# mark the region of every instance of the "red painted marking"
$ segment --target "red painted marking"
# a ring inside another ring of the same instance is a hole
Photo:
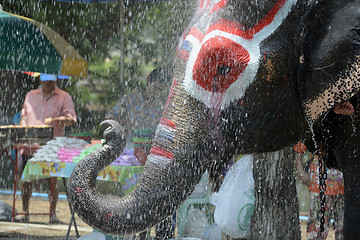
[[[225,92],[230,86],[233,83],[237,80],[239,76],[246,68],[250,59],[250,54],[239,44],[229,39],[222,37],[210,38],[202,47],[195,62],[193,70],[193,78],[196,83],[207,91],[216,92]],[[219,68],[224,67],[230,70],[225,74],[219,74]]]
[[[167,101],[164,108],[164,112],[166,112],[168,109],[170,103],[171,103],[174,96],[174,89],[175,87],[178,83],[175,77],[173,80],[173,81],[169,94]]]
[[[200,0],[199,5],[199,9],[202,9],[204,5],[204,1],[206,0]]]
[[[278,0],[277,2],[266,16],[257,23],[253,28],[256,34],[258,32],[266,26],[270,24],[273,20],[275,16],[282,6],[285,4],[286,0]]]
[[[220,0],[219,2],[214,5],[210,12],[211,15],[213,12],[218,10],[222,8],[227,4],[228,0]]]
[[[171,152],[156,146],[152,146],[150,150],[150,154],[152,154],[165,157],[171,159],[173,159],[174,156],[173,155]]]
[[[201,86],[207,91],[224,93],[237,79],[246,68],[250,60],[250,55],[246,49],[239,44],[227,38],[219,36],[216,36],[206,41],[202,46],[195,62],[193,70],[193,78],[197,85]],[[246,39],[252,39],[256,33],[257,33],[272,22],[275,16],[287,0],[278,0],[266,16],[259,21],[255,26],[249,29],[245,29],[244,26],[239,23],[222,19],[210,27],[205,35],[216,30],[236,35]],[[203,40],[204,36],[197,28],[192,28],[189,33],[201,41]],[[227,2],[227,0],[220,0],[215,6],[219,4],[216,8],[223,7]],[[227,69],[224,71],[219,71],[219,69]],[[264,61],[266,56],[264,52]]]
[[[175,128],[176,126],[176,124],[170,120],[168,119],[161,118],[160,123],[167,126],[171,128]]]
[[[277,2],[265,17],[260,20],[255,26],[249,29],[245,30],[244,31],[244,26],[243,26],[239,23],[222,19],[220,19],[217,23],[209,27],[208,33],[215,30],[218,30],[233,34],[241,37],[247,39],[252,39],[256,33],[257,33],[272,22],[275,16],[280,9],[284,4],[287,0],[278,0]]]
[[[195,36],[193,37],[197,38],[200,42],[203,40],[204,36],[204,34],[195,27],[194,27],[190,30],[189,35]]]
[[[208,8],[210,4],[210,0],[204,0],[204,2],[203,9]]]
[[[179,58],[185,62],[187,61],[189,56],[189,52],[184,49],[181,49],[180,53],[179,54]]]

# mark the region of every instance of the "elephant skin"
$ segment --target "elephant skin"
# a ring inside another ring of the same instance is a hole
[[[332,140],[328,142],[329,149],[334,149],[333,157],[344,172],[345,182],[345,199],[354,199],[345,206],[345,238],[350,240],[354,236],[360,236],[359,219],[360,213],[359,198],[360,194],[359,181],[359,127],[349,128],[348,124],[358,124],[359,114],[328,119],[333,107],[346,101],[353,101],[358,112],[357,96],[360,86],[359,78],[360,48],[360,0],[263,0],[255,1],[233,0],[200,0],[189,25],[181,37],[176,53],[173,82],[165,109],[156,131],[150,154],[140,181],[133,192],[122,198],[103,196],[94,190],[96,174],[104,167],[114,160],[114,156],[123,149],[122,136],[115,122],[106,122],[111,125],[104,133],[110,136],[103,148],[85,158],[75,169],[70,179],[68,190],[70,201],[78,215],[88,224],[104,232],[124,235],[145,230],[169,216],[189,196],[204,172],[214,160],[226,163],[233,155],[244,153],[255,153],[275,151],[295,144],[316,133],[317,139],[325,138],[323,129],[332,129]],[[324,125],[324,119],[330,123]]]

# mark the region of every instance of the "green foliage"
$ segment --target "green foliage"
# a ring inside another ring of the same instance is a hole
[[[72,96],[76,105],[79,122],[77,131],[92,130],[96,129],[99,123],[104,117],[105,112],[109,109],[125,94],[134,89],[143,89],[147,75],[157,66],[166,65],[173,59],[178,40],[190,19],[193,6],[189,1],[175,1],[152,3],[130,2],[126,4],[122,1],[107,3],[90,3],[86,4],[50,1],[22,0],[0,0],[3,10],[16,14],[28,17],[49,26],[75,47],[78,51],[89,63],[89,74],[87,80],[72,78],[69,85],[66,89]],[[122,63],[124,67],[124,72],[120,72]]]

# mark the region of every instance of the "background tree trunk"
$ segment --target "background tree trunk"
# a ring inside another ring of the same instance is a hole
[[[256,154],[254,156],[253,174],[255,183],[255,196],[256,200],[254,212],[252,219],[251,239],[301,239],[299,212],[299,206],[296,188],[294,158],[292,148],[288,148],[275,152]]]

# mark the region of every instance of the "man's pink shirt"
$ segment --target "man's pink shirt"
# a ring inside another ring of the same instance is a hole
[[[50,117],[53,118],[64,116],[72,118],[76,123],[76,115],[73,102],[71,96],[66,92],[56,87],[51,95],[45,99],[43,97],[42,89],[35,89],[28,92],[25,99],[23,107],[21,111],[21,117],[26,116],[27,121],[27,125],[42,125],[45,123],[45,119]],[[53,137],[64,136],[64,129],[57,124],[53,124]]]

